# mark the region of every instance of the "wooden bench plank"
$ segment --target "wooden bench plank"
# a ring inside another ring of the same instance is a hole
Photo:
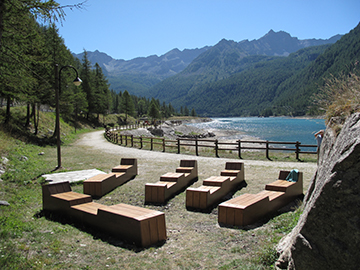
[[[178,167],[176,170],[177,173],[191,173],[194,168],[192,167]]]
[[[230,178],[226,176],[211,176],[203,181],[203,185],[206,186],[223,186],[223,185],[226,181],[230,181]]]
[[[236,176],[241,172],[238,170],[223,170],[220,175],[223,176]]]
[[[176,173],[176,172],[174,173],[170,172],[165,174],[160,177],[160,181],[166,181],[171,182],[169,181],[177,182],[181,177],[185,177],[184,173]]]
[[[93,215],[97,215],[97,214],[99,208],[104,208],[105,206],[101,204],[93,202],[87,202],[89,203],[85,203],[77,205],[72,206],[73,209],[76,209],[87,213]]]
[[[112,172],[125,172],[133,166],[134,165],[119,165],[117,166],[116,166],[112,168]]]

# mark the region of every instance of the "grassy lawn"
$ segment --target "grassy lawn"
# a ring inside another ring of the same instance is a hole
[[[144,205],[144,187],[146,182],[155,182],[163,172],[172,171],[178,165],[160,159],[141,171],[135,179],[114,190],[96,201],[106,205],[125,203],[165,212],[168,238],[167,242],[144,249],[111,237],[100,231],[93,230],[56,215],[45,216],[42,211],[41,184],[45,181],[40,176],[53,170],[57,166],[56,146],[38,146],[13,139],[0,131],[0,154],[7,157],[6,173],[2,175],[0,185],[0,200],[7,201],[11,206],[0,206],[0,269],[178,269],[272,269],[276,256],[275,247],[279,240],[294,227],[301,212],[301,207],[294,203],[276,215],[267,217],[253,225],[241,228],[220,227],[217,221],[217,207],[208,212],[187,211],[185,207],[185,192],[181,193],[173,198],[164,206]],[[76,170],[96,168],[106,172],[119,163],[120,156],[112,156],[74,143],[79,133],[65,136],[62,148],[63,166],[68,170]],[[251,166],[252,175],[246,178],[248,186],[237,191],[233,196],[238,196],[244,193],[255,193],[263,189],[265,183],[269,181],[263,174],[278,174],[278,168],[269,168],[262,166]],[[218,172],[220,168],[202,166],[199,173],[204,177]],[[82,193],[82,184],[71,186],[74,191]],[[199,186],[201,181],[197,181],[194,186]],[[309,172],[306,176],[308,183],[310,176]],[[278,157],[282,160],[289,160],[285,157]]]
[[[10,173],[5,174],[0,185],[0,199],[8,201],[11,206],[1,206],[0,231],[1,235],[0,246],[0,269],[92,269],[101,268],[120,269],[194,269],[270,269],[276,257],[275,246],[281,237],[290,231],[299,215],[300,211],[290,211],[245,228],[221,228],[217,222],[217,207],[209,213],[187,211],[184,204],[186,193],[181,193],[169,201],[166,206],[145,205],[145,207],[165,212],[166,218],[168,240],[164,244],[143,249],[121,241],[56,216],[45,217],[42,212],[41,183],[43,179],[37,177],[43,173],[47,173],[56,167],[56,149],[52,147],[39,147],[15,141],[9,159]],[[76,170],[94,167],[106,171],[119,162],[115,158],[70,143],[62,148],[63,164],[67,169]],[[111,205],[121,202],[144,207],[144,183],[159,175],[155,165],[154,171],[149,171],[147,175],[142,175],[113,191],[99,200],[100,203]],[[73,191],[82,192],[82,184],[73,186]],[[21,159],[26,156],[27,160]],[[239,194],[245,192],[240,190]]]

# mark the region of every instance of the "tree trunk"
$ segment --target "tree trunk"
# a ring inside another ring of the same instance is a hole
[[[10,120],[11,115],[10,114],[10,108],[12,101],[10,96],[7,96],[6,112],[5,119],[5,124],[8,124]]]
[[[32,113],[34,125],[34,134],[37,135],[38,131],[38,125],[36,115],[36,106],[35,102],[32,106]]]
[[[28,128],[30,124],[30,105],[28,102],[27,106],[27,110],[26,119],[25,128]]]

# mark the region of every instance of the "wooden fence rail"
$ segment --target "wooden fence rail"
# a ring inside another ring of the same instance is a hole
[[[300,161],[300,154],[317,154],[317,145],[302,145],[301,142],[281,142],[258,140],[237,140],[234,142],[223,142],[216,139],[181,138],[177,138],[176,140],[172,140],[164,138],[139,136],[127,135],[123,135],[118,132],[118,130],[122,130],[126,128],[115,128],[113,129],[106,129],[105,135],[108,140],[116,144],[133,147],[143,148],[145,144],[150,144],[150,150],[154,150],[154,145],[161,145],[162,151],[165,152],[167,148],[177,148],[177,153],[181,154],[181,147],[195,147],[195,153],[198,157],[200,148],[214,148],[215,156],[219,158],[219,151],[223,150],[226,151],[237,151],[239,159],[243,159],[241,155],[244,150],[256,150],[265,151],[266,158],[270,160],[269,151],[293,151],[296,155],[296,159]],[[136,125],[132,125],[131,128],[137,128]],[[306,151],[303,150],[305,147]]]

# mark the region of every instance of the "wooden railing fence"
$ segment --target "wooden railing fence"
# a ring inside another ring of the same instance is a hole
[[[317,145],[305,145],[298,141],[294,142],[279,142],[263,140],[237,140],[234,142],[219,141],[216,139],[181,138],[175,140],[165,139],[167,138],[126,135],[123,135],[116,131],[121,130],[138,128],[140,125],[128,125],[126,127],[107,129],[105,133],[106,138],[113,143],[126,146],[143,148],[145,144],[150,144],[150,150],[154,150],[154,145],[160,145],[164,153],[167,148],[176,148],[179,155],[181,152],[181,147],[195,147],[195,153],[198,157],[200,148],[214,148],[215,156],[219,158],[219,151],[223,150],[228,151],[236,151],[240,159],[242,159],[242,154],[243,150],[264,150],[267,159],[271,160],[269,153],[271,151],[291,151],[295,153],[297,160],[300,160],[300,154],[317,154]]]

